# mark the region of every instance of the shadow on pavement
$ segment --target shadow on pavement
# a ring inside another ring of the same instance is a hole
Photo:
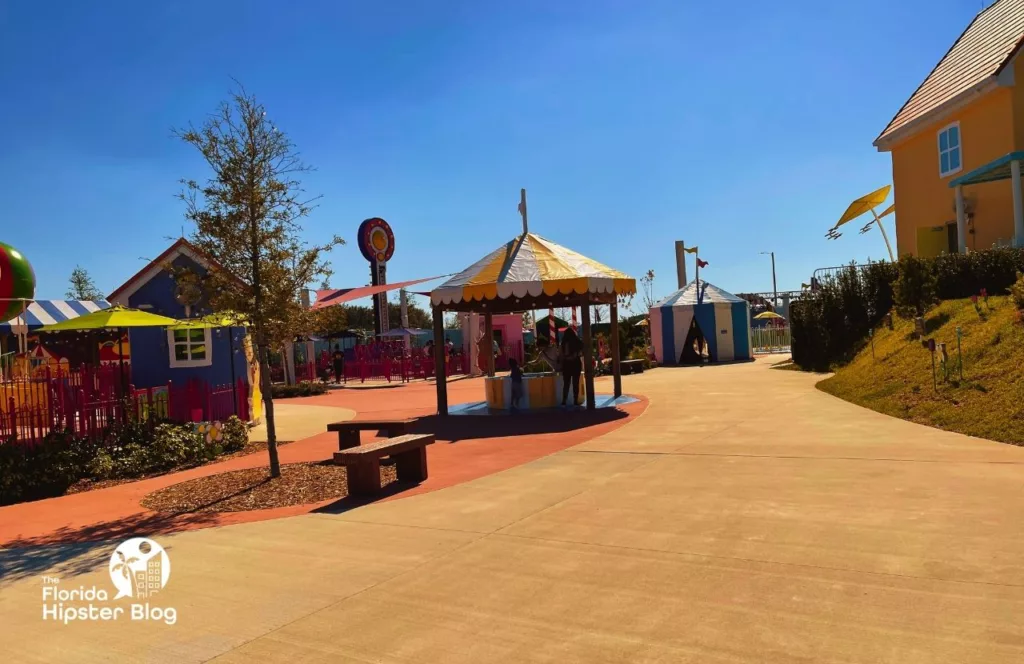
[[[412,429],[418,433],[433,433],[438,441],[454,443],[465,440],[564,433],[619,420],[628,417],[628,413],[617,408],[602,408],[595,411],[587,411],[583,409],[565,411],[557,410],[534,412],[524,412],[507,415],[462,415],[443,418],[433,415],[419,418]]]
[[[380,501],[385,498],[399,494],[418,485],[418,483],[401,482],[395,481],[383,487],[379,493],[366,497],[355,497],[347,496],[311,511],[311,513],[330,514],[334,515],[341,514],[359,507]]]
[[[116,545],[124,539],[170,533],[198,525],[214,525],[218,515],[207,513],[172,515],[148,513],[77,528],[62,528],[43,536],[12,540],[0,548],[0,584],[43,574],[49,574],[63,577],[84,574],[106,564]]]

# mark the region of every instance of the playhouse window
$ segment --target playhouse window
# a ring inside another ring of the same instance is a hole
[[[168,342],[170,354],[170,367],[175,368],[211,366],[212,362],[211,329],[188,329],[186,330],[168,330]]]
[[[941,129],[938,135],[938,141],[940,168],[940,176],[944,177],[960,171],[962,166],[960,126],[958,122]]]

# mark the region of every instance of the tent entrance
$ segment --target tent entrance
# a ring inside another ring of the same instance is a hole
[[[706,346],[706,338],[697,321],[695,315],[692,319],[679,359],[679,364],[684,365],[700,365],[704,363],[704,354]]]

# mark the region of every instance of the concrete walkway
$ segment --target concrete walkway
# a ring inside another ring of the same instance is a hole
[[[178,608],[178,623],[53,623],[40,620],[41,572],[60,576],[62,587],[111,586],[105,569],[113,544],[3,553],[4,580],[0,585],[0,640],[11,661],[436,662],[894,662],[1024,662],[1024,531],[1024,450],[893,420],[813,390],[814,376],[769,369],[760,363],[659,371],[624,378],[626,390],[649,396],[648,411],[625,426],[568,450],[458,486],[333,514],[315,514],[162,536],[174,565],[169,584],[152,603]]]
[[[356,418],[355,410],[336,406],[306,405],[296,399],[275,404],[275,428],[279,441],[297,441],[323,433],[327,425],[333,422],[346,421]],[[249,431],[249,441],[267,442],[266,422],[264,421]]]

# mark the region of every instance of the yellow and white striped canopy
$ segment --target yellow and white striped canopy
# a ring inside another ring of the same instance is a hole
[[[514,298],[592,293],[611,294],[632,294],[636,292],[636,284],[634,279],[580,254],[532,233],[517,237],[453,277],[430,293],[433,305],[455,304],[459,302]]]

